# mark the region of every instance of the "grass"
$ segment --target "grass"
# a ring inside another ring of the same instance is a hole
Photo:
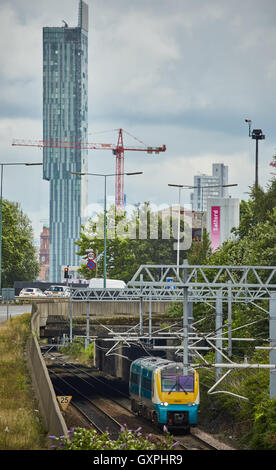
[[[46,432],[42,424],[41,416],[38,410],[38,406],[32,390],[31,379],[28,371],[26,359],[25,347],[28,336],[30,333],[30,314],[23,314],[0,324],[0,450],[40,450],[47,449]]]
[[[85,348],[84,341],[80,339],[79,340],[69,343],[65,346],[61,348],[60,347],[60,352],[74,359],[76,359],[80,362],[84,364],[91,365],[93,365],[94,351],[94,343],[90,343],[87,348]]]

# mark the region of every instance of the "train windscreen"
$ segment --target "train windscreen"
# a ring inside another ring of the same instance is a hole
[[[185,375],[175,374],[171,374],[166,372],[162,372],[161,375],[161,388],[162,392],[182,392],[189,393],[194,392],[194,374]]]

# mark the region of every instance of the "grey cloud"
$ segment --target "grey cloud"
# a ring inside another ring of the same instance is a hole
[[[145,171],[143,179],[127,182],[128,199],[145,200],[150,196],[155,202],[174,201],[174,196],[165,188],[169,177],[180,177],[191,183],[196,170],[210,171],[213,158],[229,162],[229,172],[235,177],[239,176],[240,197],[252,182],[254,166],[254,144],[248,137],[244,117],[252,119],[254,126],[262,128],[267,136],[261,147],[260,163],[261,181],[268,181],[270,170],[268,165],[276,137],[275,127],[276,33],[275,27],[276,5],[274,1],[239,0],[213,0],[209,2],[202,0],[109,0],[86,0],[90,8],[89,59],[89,131],[123,127],[149,144],[158,145],[166,144],[169,150],[159,158],[150,160],[141,155],[126,155],[126,167]],[[78,0],[12,0],[1,0],[1,43],[0,59],[3,66],[0,75],[0,134],[5,138],[5,122],[8,118],[10,127],[14,121],[13,137],[40,139],[42,130],[42,26],[61,26],[64,18],[72,27],[77,24]],[[12,177],[7,173],[6,186],[12,199],[22,200],[27,210],[34,214],[38,207],[13,184]],[[107,154],[102,158],[94,152],[89,157],[89,165],[101,171],[115,167],[114,156]],[[0,148],[0,161],[15,158],[19,153],[9,147],[10,136],[6,136],[6,145]],[[91,182],[89,192],[90,201],[101,197],[102,187],[95,182]],[[41,212],[47,212],[48,199],[43,190],[41,194]],[[247,172],[239,172],[240,162],[246,160]],[[158,172],[158,181],[151,181],[152,171]],[[41,159],[41,153],[32,152],[32,159]],[[26,172],[26,181],[32,182],[31,176]],[[110,183],[110,194],[115,186]],[[26,148],[23,155],[29,155]]]

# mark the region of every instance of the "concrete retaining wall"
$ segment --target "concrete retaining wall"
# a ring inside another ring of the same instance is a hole
[[[61,436],[68,436],[67,426],[59,408],[54,390],[43,358],[40,349],[37,338],[39,337],[40,322],[39,313],[36,304],[33,304],[32,309],[31,327],[32,335],[29,339],[27,345],[27,355],[29,368],[31,373],[32,381],[36,396],[38,400],[42,416],[43,416],[47,431],[50,435]]]
[[[89,302],[89,311],[90,315],[100,316],[125,315],[139,315],[139,302],[119,302],[101,301],[99,302]],[[37,300],[34,302],[40,313],[40,326],[42,327],[46,325],[48,316],[60,316],[69,317],[70,311],[70,304],[69,299],[48,299],[46,300]],[[87,316],[87,302],[74,301],[72,304],[72,313],[73,317],[82,316]],[[152,315],[165,313],[165,310],[168,303],[164,302],[152,302]],[[149,312],[149,302],[143,302],[143,313],[146,314]]]

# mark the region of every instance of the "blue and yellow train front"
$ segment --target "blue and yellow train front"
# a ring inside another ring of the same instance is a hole
[[[199,403],[199,384],[198,373],[195,371],[190,372],[189,375],[184,376],[171,371],[159,369],[155,371],[154,390],[152,401],[155,411],[157,414],[159,424],[163,424],[171,428],[187,427],[197,424],[197,418]]]

